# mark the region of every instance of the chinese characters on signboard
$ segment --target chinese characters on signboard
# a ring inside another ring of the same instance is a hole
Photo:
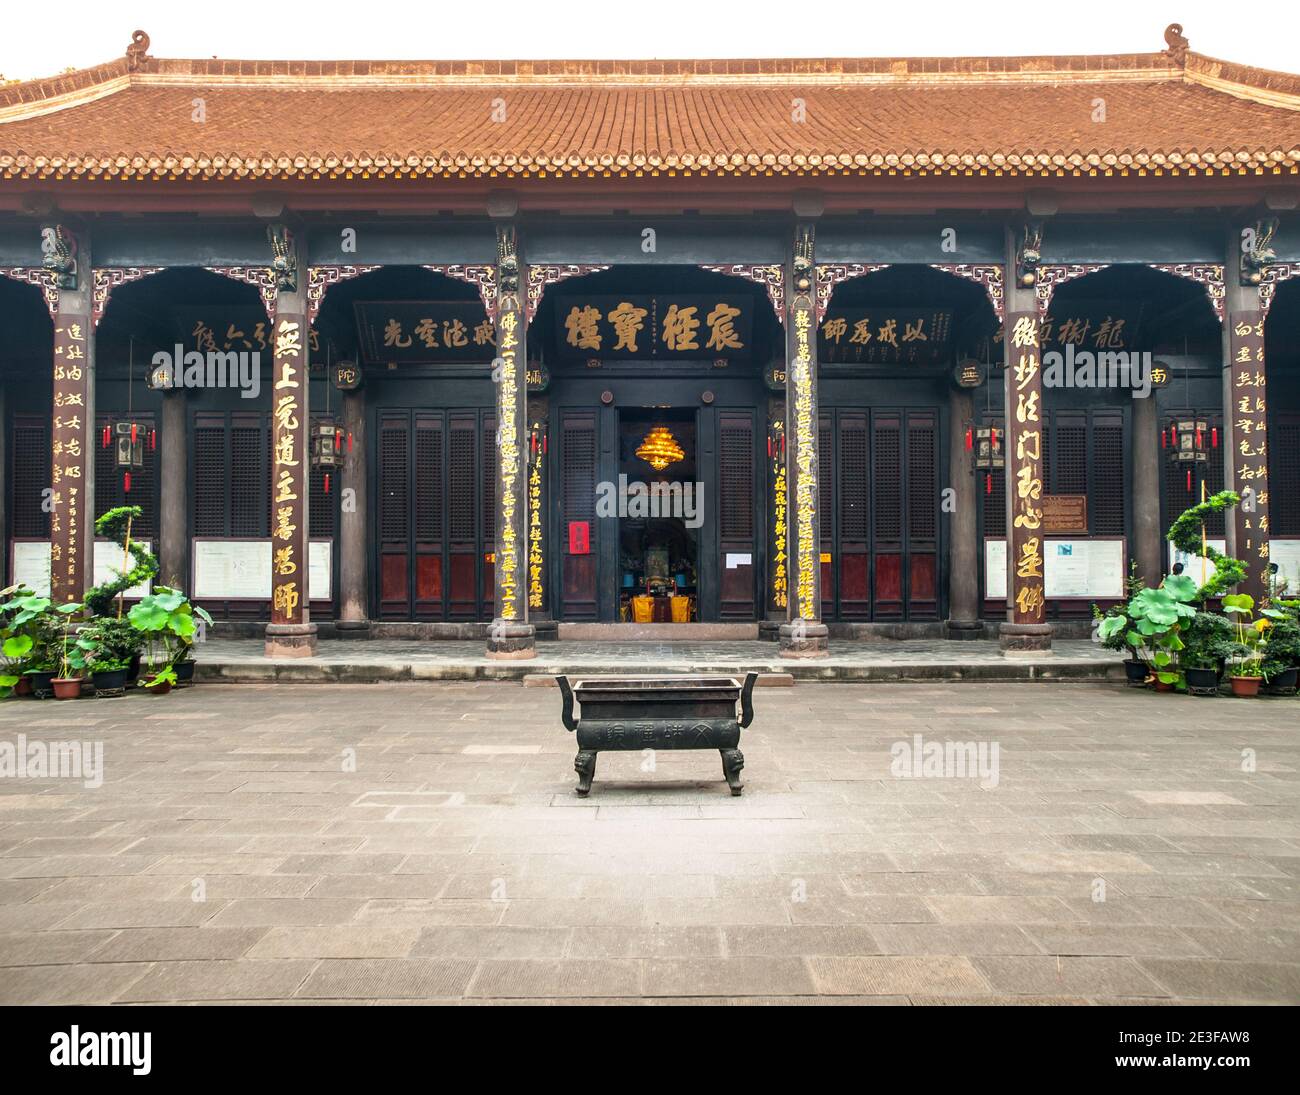
[[[356,302],[355,309],[361,358],[368,364],[490,363],[497,354],[495,329],[481,304],[475,301],[397,301],[393,302]]]
[[[528,489],[529,511],[528,606],[530,610],[542,610],[544,606],[544,564],[543,513],[543,475],[544,447],[536,442],[541,429],[535,426],[532,436],[534,440],[534,450],[530,464]]]
[[[742,358],[751,355],[752,301],[750,297],[665,297],[633,294],[629,296],[557,297],[558,343],[561,353],[570,359],[717,358]]]
[[[1236,555],[1246,566],[1246,578],[1239,590],[1260,599],[1268,590],[1269,541],[1270,537],[1264,323],[1263,314],[1258,311],[1232,312],[1229,321],[1229,336],[1231,380],[1230,437],[1234,478],[1231,488],[1243,497],[1242,503],[1232,510],[1236,533]]]
[[[1039,326],[1034,312],[1008,314],[1006,322],[1010,340],[1007,356],[1008,369],[1006,378],[1009,427],[1008,445],[1010,461],[1009,489],[1012,532],[1010,565],[1014,571],[1013,596],[1014,623],[1037,624],[1042,622],[1044,614],[1044,560],[1042,542],[1042,385]]]
[[[53,412],[50,514],[52,599],[58,603],[80,600],[85,577],[83,570],[90,563],[82,556],[90,544],[86,493],[83,470],[87,463],[88,440],[86,406],[90,373],[87,352],[86,326],[75,317],[60,317],[54,332],[53,361]]]
[[[873,307],[869,309],[833,309],[827,312],[818,329],[818,359],[821,364],[924,364],[947,359],[951,334],[951,312]]]
[[[776,422],[773,430],[771,458],[773,481],[772,578],[772,607],[780,611],[788,607],[788,529],[787,514],[788,508],[786,467],[783,423]]]

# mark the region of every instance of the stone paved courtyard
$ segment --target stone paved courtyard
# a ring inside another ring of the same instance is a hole
[[[601,755],[590,798],[573,795],[573,738],[559,726],[557,692],[504,683],[204,686],[167,697],[0,704],[0,740],[102,740],[106,777],[98,789],[70,779],[0,778],[0,1002],[667,1001],[937,1003],[1300,1002],[1300,701],[1159,697],[1108,684],[810,685],[760,690],[755,725],[744,733],[746,793],[729,797],[716,753],[658,753],[652,772],[640,754]],[[922,738],[998,744],[998,780],[892,777],[890,746]]]

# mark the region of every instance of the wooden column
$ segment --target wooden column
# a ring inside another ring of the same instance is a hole
[[[524,275],[518,252],[516,230],[513,223],[497,225],[498,257],[495,318],[497,357],[493,364],[493,378],[497,399],[497,438],[498,460],[496,548],[494,565],[495,607],[487,644],[487,657],[507,659],[535,658],[535,629],[528,621],[527,591],[528,511],[526,373],[527,358],[526,347],[527,316],[519,288]]]
[[[1160,496],[1161,471],[1156,398],[1156,390],[1152,389],[1146,398],[1133,398],[1132,435],[1134,557],[1140,576],[1147,585],[1158,586],[1164,574],[1163,554],[1165,541],[1162,534]]]
[[[272,476],[271,485],[272,597],[271,620],[266,629],[265,648],[268,658],[310,657],[316,653],[316,626],[310,622],[308,587],[309,561],[308,497],[309,485],[309,330],[305,282],[291,235],[281,227],[269,229],[277,266],[278,291],[276,313],[272,319]]]
[[[368,445],[366,429],[365,388],[345,391],[342,397],[342,425],[348,436],[350,446],[345,455],[339,478],[341,497],[337,543],[340,554],[337,632],[340,638],[365,638],[369,635],[368,480]]]
[[[814,235],[811,223],[796,226],[786,321],[787,486],[789,503],[790,579],[787,618],[779,633],[780,656],[790,658],[820,657],[828,654],[828,630],[821,620],[819,495],[818,418]]]
[[[54,317],[52,409],[51,515],[51,600],[57,604],[79,601],[93,582],[94,500],[94,334],[91,265],[87,240],[61,224],[42,227],[42,251],[58,287],[58,302]]]
[[[163,392],[159,452],[160,482],[159,542],[160,584],[188,591],[190,587],[189,556],[189,519],[190,515],[188,413],[185,389],[171,388]]]
[[[976,639],[984,637],[979,608],[979,558],[977,538],[977,509],[979,497],[976,485],[973,455],[966,447],[966,431],[974,428],[974,401],[972,389],[954,386],[949,393],[949,485],[953,491],[953,508],[949,522],[949,561],[947,638],[958,640]]]
[[[1257,605],[1267,596],[1270,586],[1270,539],[1267,427],[1267,392],[1264,329],[1264,314],[1258,307],[1258,292],[1251,292],[1256,307],[1230,310],[1224,338],[1227,346],[1225,369],[1225,432],[1228,442],[1225,455],[1225,483],[1243,499],[1231,510],[1227,528],[1228,554],[1243,561],[1246,575],[1233,591],[1252,595]]]

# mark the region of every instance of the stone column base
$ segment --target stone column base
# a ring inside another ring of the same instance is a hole
[[[540,642],[547,641],[558,641],[558,621],[552,620],[538,620],[531,623],[535,630],[536,641]]]
[[[760,620],[758,623],[758,639],[762,641],[779,642],[781,622],[773,620]]]
[[[536,629],[531,623],[506,623],[495,620],[490,627],[485,656],[492,659],[513,660],[522,660],[536,658]]]
[[[829,639],[827,626],[820,621],[799,620],[789,623],[780,624],[779,633],[779,656],[783,658],[815,658],[827,656]]]
[[[946,623],[946,638],[951,641],[962,641],[979,640],[983,638],[984,630],[982,623],[978,621],[962,621],[949,619]]]
[[[370,627],[371,623],[369,619],[358,619],[344,620],[340,619],[335,622],[337,637],[342,640],[368,640],[370,636]]]
[[[315,656],[317,652],[317,625],[313,623],[303,624],[267,624],[265,632],[265,655],[270,658],[294,658]]]
[[[999,644],[1004,656],[1040,656],[1051,651],[1053,630],[1051,624],[1018,624],[1004,622],[999,625]]]

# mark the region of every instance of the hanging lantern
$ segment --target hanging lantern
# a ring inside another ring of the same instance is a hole
[[[1005,466],[1005,460],[1002,448],[1003,433],[996,427],[981,427],[974,430],[974,443],[975,467],[988,469],[993,468],[1001,468]]]
[[[344,432],[331,417],[323,417],[313,420],[311,425],[309,443],[310,461],[312,468],[338,468],[342,462],[342,439]]]
[[[684,460],[685,454],[667,426],[656,426],[646,436],[636,452],[637,456],[648,463],[655,471],[662,471],[672,463]]]
[[[974,432],[973,428],[968,426],[965,430],[965,448],[967,452],[972,452],[974,447]]]
[[[1208,455],[1206,450],[1205,437],[1208,428],[1205,420],[1180,419],[1175,421],[1170,427],[1171,450],[1168,458],[1177,463],[1202,463],[1207,461]],[[1217,429],[1215,435],[1215,443],[1217,448]]]
[[[115,445],[115,461],[117,467],[124,470],[142,468],[144,464],[144,434],[145,428],[141,423],[130,421],[120,421],[112,424],[111,431]],[[110,427],[105,426],[105,434],[109,435]],[[129,478],[125,489],[129,491]]]

